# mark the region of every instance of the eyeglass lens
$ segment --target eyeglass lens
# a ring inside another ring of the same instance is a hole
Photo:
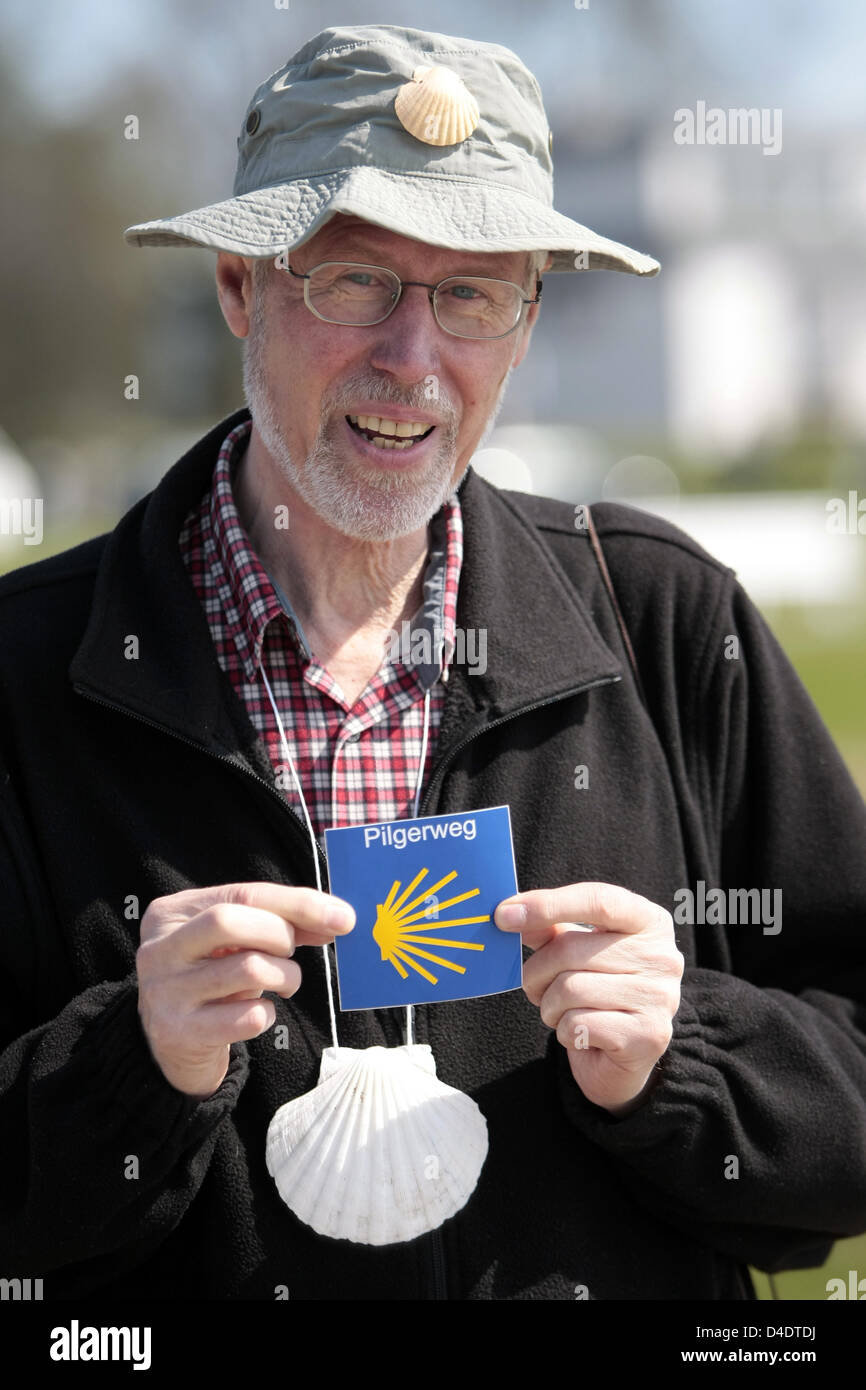
[[[324,319],[348,325],[370,325],[383,319],[393,306],[399,292],[399,278],[388,270],[345,263],[328,263],[314,269],[307,283],[310,304]],[[523,295],[518,286],[479,277],[452,277],[440,284],[434,295],[439,322],[446,330],[460,336],[493,337],[506,333],[516,325],[522,309]]]

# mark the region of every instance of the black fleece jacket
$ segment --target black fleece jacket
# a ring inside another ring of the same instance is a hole
[[[457,622],[489,633],[485,674],[454,668],[422,815],[510,804],[520,889],[606,879],[675,909],[677,890],[698,885],[782,890],[782,931],[756,924],[677,926],[686,967],[672,1041],[647,1100],[621,1120],[587,1101],[572,1080],[565,1053],[522,992],[417,1009],[417,1040],[431,1043],[441,1079],[473,1095],[488,1120],[491,1151],[468,1206],[434,1235],[384,1249],[319,1238],[284,1207],[264,1164],[266,1126],[280,1103],[314,1086],[329,1034],[320,951],[301,947],[302,989],[276,1006],[290,1046],[276,1047],[274,1030],[233,1050],[228,1076],[213,1097],[198,1103],[171,1088],[151,1058],[138,1018],[135,961],[140,919],[151,899],[197,885],[249,880],[315,883],[307,834],[277,788],[265,751],[220,667],[176,543],[185,515],[208,488],[220,443],[243,411],[216,426],[108,534],[0,580],[0,1223],[2,1274],[44,1278],[44,1297],[272,1298],[282,1285],[292,1299],[574,1299],[748,1298],[745,1262],[767,1270],[821,1262],[832,1239],[866,1229],[866,809],[804,689],[733,574],[672,526],[622,505],[592,508],[647,691],[643,707],[590,546],[569,505],[496,490],[470,471],[461,490],[466,542]],[[354,1047],[402,1042],[397,1010],[340,1014],[341,1042]]]

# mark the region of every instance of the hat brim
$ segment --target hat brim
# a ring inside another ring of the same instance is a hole
[[[451,249],[485,253],[547,250],[553,257],[550,271],[612,269],[643,276],[655,276],[661,267],[654,258],[598,234],[518,190],[476,179],[435,174],[397,173],[370,167],[357,167],[304,178],[247,193],[174,217],[133,225],[123,233],[128,244],[140,246],[196,246],[255,258],[275,256],[306,241],[336,213],[357,216],[408,238]]]

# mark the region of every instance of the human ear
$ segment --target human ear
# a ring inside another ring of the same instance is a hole
[[[252,259],[227,252],[218,252],[215,275],[220,307],[229,329],[238,339],[248,336],[254,293],[252,278]]]

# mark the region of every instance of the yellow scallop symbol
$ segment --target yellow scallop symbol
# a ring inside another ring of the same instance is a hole
[[[431,928],[413,928],[413,924],[428,917],[429,909],[415,910],[430,897],[457,877],[457,871],[452,871],[436,883],[412,897],[429,871],[424,867],[401,894],[401,881],[395,880],[384,903],[377,905],[377,915],[372,934],[380,949],[382,961],[391,963],[403,979],[408,978],[407,965],[435,986],[439,978],[412,957],[416,957],[461,974],[465,974],[467,968],[421,948],[428,945],[443,947],[453,950],[484,951],[484,944],[464,942],[423,934]],[[446,930],[453,927],[490,921],[490,914],[481,916],[461,917],[446,921],[436,920],[435,930]],[[439,904],[439,913],[479,895],[481,889],[475,888]]]

